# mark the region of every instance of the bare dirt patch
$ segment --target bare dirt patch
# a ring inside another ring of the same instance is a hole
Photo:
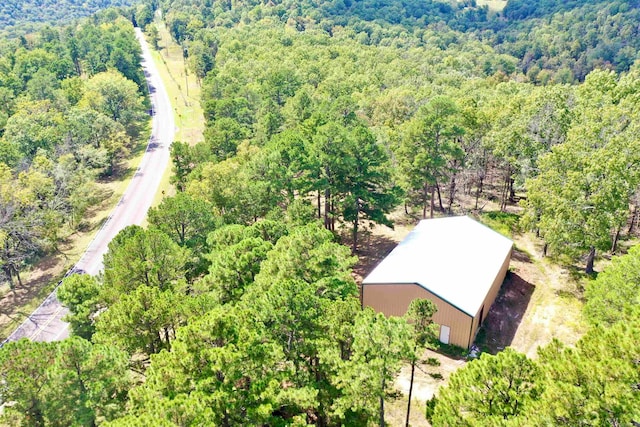
[[[361,282],[367,274],[373,270],[396,246],[400,242],[388,236],[380,235],[373,235],[368,238],[366,243],[363,247],[363,249],[358,250],[358,256],[359,260],[358,264],[354,267],[353,271],[357,281]]]
[[[358,256],[358,262],[353,270],[354,276],[358,284],[396,247],[399,242],[403,240],[413,227],[414,223],[414,219],[409,220],[400,214],[393,218],[395,224],[393,229],[385,226],[375,225],[365,232],[359,233],[358,247],[356,255]],[[344,233],[341,239],[345,242],[349,241],[350,237],[350,233]]]
[[[413,386],[410,422],[410,426],[430,426],[425,417],[425,403],[432,398],[439,388],[446,384],[451,374],[467,363],[464,359],[455,359],[431,350],[425,350],[420,362],[416,367]],[[398,426],[405,424],[411,370],[410,365],[406,365],[402,369],[395,383],[397,389],[402,393],[401,397],[389,403],[386,418],[389,425]],[[437,362],[437,367],[425,362],[430,359]]]
[[[530,301],[532,295],[535,289],[534,285],[528,282],[517,273],[509,273],[503,284],[499,293],[480,330],[476,339],[476,343],[482,351],[486,351],[495,354],[510,345],[511,345],[521,323]]]
[[[416,372],[414,378],[414,387],[412,393],[412,397],[424,403],[431,398],[440,386],[447,381],[451,374],[461,367],[467,362],[463,359],[455,359],[431,350],[425,350],[420,362],[416,367]],[[401,372],[396,381],[397,388],[405,394],[408,394],[410,383],[410,376],[411,370],[409,364],[402,368]],[[429,359],[436,360],[438,365],[434,366],[426,362]]]
[[[511,260],[511,270],[522,277],[529,283],[534,286],[534,291],[531,295],[529,303],[510,345],[517,350],[527,354],[531,357],[535,357],[538,347],[546,345],[555,338],[566,344],[574,344],[586,330],[586,325],[582,316],[582,304],[580,286],[576,278],[572,276],[570,268],[557,264],[550,259],[542,257],[542,249],[536,238],[530,234],[523,234],[516,237],[516,245],[531,255],[531,263],[523,263],[516,259]]]

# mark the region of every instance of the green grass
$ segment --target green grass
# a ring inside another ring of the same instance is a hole
[[[167,90],[174,112],[174,117],[177,129],[175,139],[192,145],[204,140],[203,134],[204,130],[204,116],[200,103],[201,87],[195,76],[186,69],[181,47],[172,40],[164,24],[160,21],[156,21],[156,25],[159,31],[160,39],[159,43],[160,51],[152,51],[152,56]]]
[[[433,350],[439,353],[447,356],[454,359],[462,359],[466,357],[468,353],[468,350],[462,347],[456,345],[450,344],[445,344],[437,340],[433,340],[431,343]]]
[[[511,213],[496,211],[481,213],[478,220],[490,228],[503,235],[512,239],[513,239],[514,234],[520,232],[519,225],[519,215]]]
[[[507,0],[477,0],[477,4],[478,6],[482,6],[487,5],[490,11],[499,12],[503,10],[507,4]]]

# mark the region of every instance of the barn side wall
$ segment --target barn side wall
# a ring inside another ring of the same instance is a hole
[[[434,322],[440,325],[450,326],[450,343],[466,348],[469,346],[472,318],[450,304],[416,284],[367,284],[362,286],[362,305],[372,307],[375,311],[383,313],[388,316],[403,316],[414,299],[421,298],[429,299],[435,303],[438,309],[433,318]]]
[[[498,273],[495,278],[493,283],[484,301],[474,318],[469,344],[464,347],[468,347],[472,344],[475,337],[480,326],[479,321],[479,316],[483,306],[484,308],[482,322],[486,319],[490,309],[496,298],[503,283],[510,264],[512,252],[511,250],[507,255]]]

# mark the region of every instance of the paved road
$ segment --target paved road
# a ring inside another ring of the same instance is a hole
[[[136,34],[143,51],[142,64],[149,88],[153,108],[152,133],[144,156],[124,195],[103,226],[98,232],[73,270],[95,275],[103,268],[103,256],[107,251],[109,243],[118,232],[128,225],[141,224],[144,219],[156,193],[163,174],[170,160],[169,148],[175,133],[172,108],[168,95],[153,61],[149,50],[140,30],[136,28]],[[36,341],[54,341],[63,339],[69,336],[68,324],[60,320],[68,313],[68,309],[59,303],[55,291],[6,339],[11,341],[26,337]]]

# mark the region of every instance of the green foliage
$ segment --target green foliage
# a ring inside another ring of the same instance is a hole
[[[96,318],[96,332],[93,339],[97,342],[110,343],[131,354],[139,352],[149,355],[170,348],[176,329],[183,321],[182,306],[182,296],[170,290],[163,291],[156,287],[142,285],[123,295]]]
[[[638,19],[639,8],[624,1],[559,1],[527,2],[510,0],[503,14],[513,22],[498,33],[503,36],[500,48],[504,51],[520,56],[522,69],[535,80],[544,83],[550,80],[560,82],[568,83],[575,79],[581,80],[594,69],[604,67],[613,67],[618,71],[627,71],[637,57],[638,45],[634,43],[630,46],[624,42],[625,34],[635,33],[632,23]],[[554,40],[545,39],[550,34],[563,34]],[[550,59],[557,56],[558,60]]]
[[[31,342],[25,339],[17,342],[9,343],[0,350],[0,375],[2,375],[2,397],[4,402],[13,402],[3,410],[2,418],[6,421],[16,414],[23,414],[22,425],[38,426],[43,425],[95,425],[103,421],[112,419],[123,411],[127,392],[131,384],[127,354],[123,353],[109,345],[95,345],[76,336],[62,342],[54,343]]]
[[[82,105],[86,105],[110,118],[114,121],[120,123],[127,129],[131,129],[141,118],[143,102],[138,93],[138,87],[135,82],[129,80],[117,71],[107,71],[95,75],[87,81],[84,96],[80,103]]]
[[[342,227],[349,226],[355,252],[359,232],[371,224],[393,225],[387,215],[405,195],[406,207],[454,212],[462,196],[484,197],[488,191],[498,192],[502,210],[524,194],[523,226],[537,231],[555,253],[577,256],[591,249],[607,249],[626,221],[638,187],[637,124],[638,70],[631,65],[635,58],[637,7],[621,2],[509,2],[504,14],[495,18],[472,2],[333,2],[239,2],[159,0],[136,5],[124,19],[112,10],[62,30],[46,27],[28,37],[0,43],[0,269],[12,286],[30,260],[55,247],[63,222],[78,224],[91,202],[93,179],[117,172],[141,126],[145,87],[138,63],[139,53],[128,18],[136,21],[158,41],[152,13],[159,7],[172,36],[182,45],[186,64],[202,85],[206,141],[193,147],[176,142],[172,149],[177,195],[150,212],[150,228],[128,227],[110,245],[102,278],[72,276],[59,287],[60,298],[69,306],[72,334],[96,340],[93,345],[76,337],[60,344],[15,343],[0,349],[0,385],[7,424],[152,425],[361,425],[384,424],[384,402],[393,394],[393,381],[403,360],[418,363],[418,350],[431,342],[433,305],[419,300],[410,309],[409,322],[360,309],[349,249],[336,242]],[[543,349],[535,362],[509,349],[495,356],[485,355],[458,371],[426,408],[433,425],[624,425],[638,423],[637,304],[634,249],[588,287],[586,314],[596,326],[571,350],[555,343]],[[507,233],[517,231],[517,216],[500,212],[483,218]],[[146,377],[127,396],[128,364]],[[593,71],[580,86],[554,85],[580,81],[596,66],[624,72]]]
[[[433,423],[433,417],[435,408],[437,404],[437,398],[438,397],[434,396],[432,398],[426,401],[425,408],[425,417],[432,425]]]
[[[109,345],[94,345],[80,338],[73,337],[58,344],[54,364],[47,369],[51,383],[47,384],[48,419],[57,423],[66,424],[92,425],[106,419],[112,419],[123,410],[127,392],[131,384],[128,355]]]
[[[145,118],[140,97],[146,88],[139,62],[140,48],[129,21],[115,13],[106,20],[95,18],[94,22],[80,21],[66,28],[43,27],[26,39],[0,41],[0,156],[2,185],[14,190],[2,199],[0,228],[4,243],[0,256],[2,281],[7,280],[12,288],[22,285],[20,272],[42,256],[57,249],[58,243],[81,226],[87,210],[100,200],[94,181],[104,176],[120,173],[119,165],[132,147],[132,141]],[[51,6],[50,2],[40,2],[34,13]],[[17,3],[9,2],[12,8]]]
[[[237,243],[218,250],[209,255],[210,262],[209,273],[205,278],[196,285],[199,290],[204,286],[216,295],[217,300],[222,304],[239,301],[246,287],[253,283],[255,277],[260,271],[261,262],[267,258],[267,254],[273,248],[272,244],[260,238],[246,238]]]
[[[185,266],[189,257],[188,249],[181,247],[160,230],[152,228],[145,230],[138,226],[129,226],[121,231],[109,245],[109,250],[104,259],[104,281],[112,295],[112,299],[123,293],[127,293],[142,285],[162,290],[173,289],[181,278],[184,278]]]
[[[355,284],[350,274],[350,270],[356,259],[350,256],[348,249],[340,244],[334,243],[332,234],[315,224],[305,226],[296,228],[286,236],[280,238],[261,266],[260,272],[256,277],[257,289],[266,289],[282,280],[299,280],[316,287],[318,293],[333,299],[342,299],[348,296],[354,296],[358,293]]]
[[[431,300],[418,298],[411,301],[406,316],[407,320],[413,326],[414,339],[417,345],[422,348],[435,339],[437,337],[432,318],[437,311],[437,307]]]
[[[429,357],[423,362],[430,366],[440,366],[441,363],[440,362],[437,358]]]
[[[2,400],[6,402],[15,402],[14,409],[22,414],[31,421],[31,425],[44,425],[46,406],[46,400],[41,391],[48,382],[47,370],[51,365],[55,357],[55,344],[47,343],[36,343],[25,339],[13,343],[9,343],[0,350],[0,373],[2,377],[1,390]]]
[[[63,118],[62,114],[53,107],[49,101],[40,101],[38,102],[27,102],[19,106],[18,112],[10,117],[7,121],[5,129],[4,138],[7,144],[14,146],[16,151],[23,157],[29,158],[33,158],[38,150],[49,151],[62,139],[62,124]]]
[[[410,328],[404,320],[392,317],[388,318],[381,313],[375,313],[371,308],[365,308],[356,318],[354,326],[354,338],[351,358],[346,362],[337,384],[343,395],[335,401],[334,406],[336,413],[353,423],[362,422],[367,419],[375,419],[376,415],[380,414],[380,423],[384,425],[384,400],[388,397],[389,389],[400,368],[402,359],[410,352]]]
[[[630,425],[637,423],[640,416],[640,408],[637,397],[637,388],[640,381],[637,342],[640,329],[635,312],[637,303],[635,297],[630,295],[628,281],[633,282],[637,252],[635,248],[628,255],[618,258],[589,288],[585,311],[594,325],[573,347],[566,347],[557,340],[538,350],[539,356],[537,363],[509,349],[494,356],[483,354],[480,359],[472,362],[452,375],[448,384],[427,406],[427,414],[433,425]]]
[[[400,157],[400,164],[407,181],[407,191],[410,195],[416,193],[417,205],[422,207],[422,216],[426,219],[427,203],[431,200],[430,216],[433,217],[434,207],[434,193],[439,183],[443,184],[452,178],[451,174],[456,171],[452,166],[464,156],[458,141],[465,131],[458,125],[457,115],[459,111],[453,100],[447,97],[437,97],[430,100],[407,124],[398,153]]]
[[[572,124],[565,143],[558,145],[540,159],[538,176],[527,181],[527,199],[523,204],[526,210],[523,222],[531,228],[537,230],[552,251],[575,257],[590,250],[586,271],[591,272],[593,268],[593,258],[596,249],[605,250],[613,247],[612,240],[627,219],[631,198],[636,192],[640,177],[638,153],[634,146],[638,123],[626,121],[628,114],[637,108],[637,99],[621,88],[629,84],[611,72],[599,71],[591,74],[579,90],[578,119]]]
[[[637,341],[640,337],[640,328],[635,318],[630,324],[618,323],[610,328],[594,327],[579,341],[575,349],[565,348],[556,341],[539,351],[541,363],[546,364],[547,377],[546,388],[541,400],[544,404],[538,407],[540,419],[543,423],[574,425],[578,423],[588,423],[592,425],[634,425],[640,417],[640,403],[637,397],[637,388],[640,381],[640,372],[638,368],[638,352]]]
[[[70,323],[72,334],[85,339],[90,340],[95,332],[94,317],[102,305],[100,298],[100,285],[94,277],[84,274],[73,274],[63,280],[62,284],[57,288],[57,297],[70,311],[65,320]]]
[[[495,356],[483,353],[480,358],[469,363],[451,376],[448,385],[439,392],[433,413],[433,424],[454,426],[459,425],[498,425],[507,420],[512,419],[526,412],[537,400],[544,388],[542,384],[542,372],[538,364],[508,347]]]
[[[129,0],[91,0],[87,1],[71,0],[46,0],[42,1],[28,0],[6,0],[0,7],[0,28],[6,29],[8,27],[19,27],[29,23],[43,23],[60,24],[91,15],[100,10],[108,7],[129,6],[136,2]]]
[[[187,263],[187,268],[193,278],[205,273],[208,263],[204,256],[208,249],[206,236],[220,224],[219,218],[214,217],[211,205],[206,201],[193,198],[185,193],[179,193],[175,196],[163,199],[162,203],[156,208],[149,209],[148,218],[149,223],[170,237],[175,243],[191,251],[192,257]]]
[[[174,184],[179,191],[184,191],[186,184],[188,174],[195,168],[197,153],[186,143],[178,141],[174,141],[170,148],[172,163],[172,169],[173,173],[171,177],[171,183]]]
[[[619,322],[625,323],[630,322],[638,317],[638,308],[640,304],[640,246],[633,246],[626,255],[615,257],[605,271],[599,273],[597,279],[588,283],[585,295],[587,301],[584,308],[585,314],[591,323],[595,325],[610,326]]]
[[[480,216],[480,221],[492,229],[507,237],[512,238],[513,234],[519,232],[519,223],[520,217],[518,214],[494,211],[485,213]]]

